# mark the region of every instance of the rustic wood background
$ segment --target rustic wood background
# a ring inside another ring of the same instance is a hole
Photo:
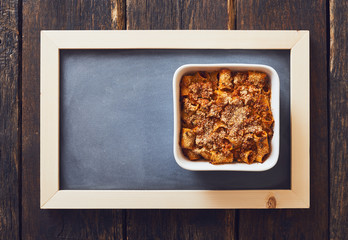
[[[174,0],[170,1],[154,0],[64,0],[60,1],[44,0],[0,0],[0,208],[0,239],[340,239],[348,239],[348,61],[347,33],[348,25],[348,0],[295,0],[291,1],[275,0]],[[307,210],[39,210],[39,107],[40,85],[39,77],[40,65],[40,31],[49,29],[204,29],[309,29],[311,34],[311,208]]]

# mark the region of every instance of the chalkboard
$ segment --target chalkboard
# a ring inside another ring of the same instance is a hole
[[[60,50],[60,189],[65,190],[101,189],[126,190],[223,190],[246,189],[290,189],[291,144],[290,117],[290,50],[188,50],[168,49],[164,50],[134,49],[124,50]],[[173,108],[172,81],[175,70],[183,64],[200,64],[202,63],[244,63],[269,65],[277,71],[280,79],[280,153],[278,163],[272,169],[262,172],[195,172],[184,170],[176,164],[173,154]]]

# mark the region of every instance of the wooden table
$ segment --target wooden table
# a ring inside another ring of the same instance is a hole
[[[295,0],[291,1],[277,0],[204,0],[200,1],[122,0],[85,1],[81,0],[60,1],[42,0],[6,0],[0,2],[0,154],[0,239],[183,239],[348,239],[348,114],[348,51],[347,47],[348,11],[348,3],[344,0]],[[311,208],[307,210],[39,210],[39,158],[40,140],[39,136],[40,56],[40,32],[44,29],[226,29],[309,29],[311,35]]]

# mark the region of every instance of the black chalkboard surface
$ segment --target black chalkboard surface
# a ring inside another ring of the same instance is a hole
[[[134,50],[60,50],[60,189],[81,189],[168,190],[223,190],[246,189],[290,189],[291,140],[290,123],[290,51],[286,50]],[[280,153],[278,163],[272,169],[262,172],[193,172],[182,169],[176,164],[173,154],[173,111],[172,80],[175,70],[182,65],[191,63],[195,64],[208,63],[241,63],[264,64],[273,67],[280,77]]]

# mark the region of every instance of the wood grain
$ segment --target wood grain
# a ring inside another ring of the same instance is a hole
[[[156,0],[152,1],[142,0],[127,0],[126,4],[127,26],[127,30],[138,30],[167,29],[180,29],[180,11],[179,0],[167,1]]]
[[[210,0],[196,1],[180,0],[180,11],[181,23],[180,28],[183,29],[223,29],[221,30],[232,28],[234,27],[230,23],[229,14],[230,13],[232,17],[234,15],[233,6],[232,2],[229,6],[227,0]]]
[[[166,239],[170,240],[183,239],[195,239],[199,240],[208,239],[235,239],[234,218],[235,218],[234,211],[228,210],[129,210],[127,213],[127,239]]]
[[[229,6],[225,0],[212,1],[214,0],[194,1],[177,0],[173,1],[165,1],[127,0],[127,29],[133,30],[170,29],[227,29],[233,27],[233,24],[228,22],[230,21],[228,13],[231,12],[231,16],[234,16],[233,0],[230,0],[231,4]]]
[[[239,216],[239,235],[240,239],[326,239],[329,237],[328,230],[328,206],[329,202],[328,181],[328,134],[327,89],[327,50],[326,1],[322,0],[318,1],[310,0],[285,1],[279,0],[274,1],[258,0],[239,0],[237,3],[237,29],[265,29],[269,30],[274,29],[287,29],[310,30],[311,46],[311,99],[311,185],[311,208],[307,210],[241,210]]]
[[[120,30],[126,29],[126,2],[122,0],[110,0],[111,2],[111,17],[112,21],[111,25],[111,29]]]
[[[235,210],[229,210],[140,210],[128,210],[126,214],[127,218],[127,239],[235,239]],[[209,0],[199,1],[163,1],[127,0],[127,29],[228,29],[229,19],[228,14],[227,1],[218,1]]]
[[[40,111],[40,30],[55,29],[102,29],[121,28],[123,23],[118,17],[112,14],[112,8],[123,1],[113,1],[84,1],[80,0],[68,1],[56,1],[44,0],[40,1],[28,0],[23,2],[23,37],[22,94],[22,162],[23,166],[22,175],[23,184],[22,189],[22,239],[118,239],[123,238],[123,226],[124,212],[120,210],[40,210],[39,205],[39,171],[40,155],[39,151]],[[119,10],[116,14],[121,14]]]
[[[227,1],[228,15],[228,29],[230,30],[234,30],[236,26],[236,4],[237,0],[229,0]]]
[[[123,0],[97,1],[86,1],[76,0],[55,2],[47,0],[39,1],[23,0],[23,61],[22,96],[18,95],[19,88],[18,67],[20,62],[18,50],[18,20],[21,14],[18,10],[18,1],[9,0],[0,2],[0,154],[0,239],[19,239],[20,218],[18,206],[19,202],[20,142],[23,141],[23,181],[22,218],[23,224],[22,239],[103,239],[126,238],[124,221],[128,223],[129,238],[162,238],[167,235],[173,239],[182,238],[190,239],[210,237],[232,239],[235,235],[234,223],[235,211],[134,210],[128,211],[126,216],[123,211],[95,210],[82,211],[78,210],[39,210],[39,30],[44,29],[121,29],[125,28],[134,29],[233,29],[236,21],[238,29],[311,29],[311,133],[311,192],[311,210],[243,210],[238,213],[239,239],[328,239],[328,220],[330,216],[330,239],[344,239],[347,235],[347,136],[347,92],[347,2],[338,0],[316,1],[297,0],[293,1],[238,0],[218,1],[204,1],[199,2],[178,0],[167,3],[160,1],[128,0],[127,6]],[[326,1],[330,4],[330,63],[326,59],[328,39],[326,35]],[[327,133],[327,73],[329,73],[329,95],[330,137]],[[23,112],[23,134],[20,140],[21,126],[19,126],[21,109]],[[327,173],[329,155],[330,157],[330,182]],[[18,100],[23,97],[22,109],[18,108]],[[197,6],[204,6],[218,10],[201,9]],[[328,182],[330,186],[330,206],[328,199]],[[330,139],[330,156],[327,148]],[[329,206],[331,215],[327,216]],[[234,15],[234,6],[238,14]],[[227,11],[223,10],[227,3]]]
[[[20,200],[19,189],[20,160],[19,149],[19,136],[20,132],[19,125],[20,116],[19,105],[19,41],[18,18],[18,1],[14,0],[10,1],[0,2],[0,239],[19,239],[20,227],[20,215],[19,204]]]
[[[330,0],[330,66],[329,84],[330,134],[330,224],[330,239],[346,239],[348,235],[348,155],[348,65],[348,21],[347,17],[348,11],[348,1]]]

